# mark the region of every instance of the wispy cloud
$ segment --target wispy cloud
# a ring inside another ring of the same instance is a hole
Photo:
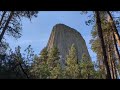
[[[34,41],[30,40],[22,40],[24,41],[19,41],[14,44],[21,45],[24,44],[22,45],[26,44],[30,44]]]
[[[9,43],[14,45],[14,46],[18,45],[16,46],[21,45],[23,46],[24,45],[28,45],[32,44],[30,45],[35,44],[45,43],[47,40],[43,39],[37,40],[30,40],[28,39],[24,40],[20,39],[22,40],[14,41],[15,42],[9,41]]]

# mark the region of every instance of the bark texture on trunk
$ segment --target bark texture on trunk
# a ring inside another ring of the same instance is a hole
[[[103,60],[106,67],[107,74],[106,78],[109,79],[111,79],[111,75],[109,66],[107,57],[106,52],[105,45],[104,41],[103,36],[101,25],[101,22],[100,15],[99,11],[95,11],[96,19],[97,28],[98,32],[98,36],[99,36],[102,49],[103,55]]]
[[[109,16],[108,19],[109,17],[108,22],[110,22],[111,25],[113,29],[116,41],[117,41],[119,48],[120,46],[120,35],[119,34],[116,26],[112,16],[110,12],[108,10],[107,12]]]

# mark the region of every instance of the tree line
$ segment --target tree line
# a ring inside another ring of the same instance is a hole
[[[95,74],[97,74],[97,71],[95,71],[94,66],[92,62],[86,54],[83,54],[82,59],[80,60],[78,60],[77,55],[76,49],[74,44],[73,44],[70,49],[68,55],[66,56],[65,65],[66,66],[62,66],[60,62],[60,57],[59,52],[57,47],[52,47],[50,51],[47,51],[47,48],[44,48],[40,54],[40,56],[39,57],[35,57],[35,60],[30,71],[34,78],[41,79],[92,79],[97,78]]]

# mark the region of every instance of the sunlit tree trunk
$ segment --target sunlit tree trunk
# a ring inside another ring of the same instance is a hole
[[[114,74],[113,66],[112,61],[112,51],[110,42],[112,41],[110,41],[111,37],[110,32],[108,37],[108,34],[106,34],[106,38],[104,38],[106,43],[106,51],[108,59],[108,62],[111,74],[111,78],[114,79],[115,79]]]
[[[118,60],[119,60],[119,65],[120,63],[120,56],[117,45],[115,38],[115,35],[113,33],[113,38],[114,46],[115,54]]]
[[[119,34],[116,26],[112,16],[110,12],[108,11],[107,10],[108,16],[108,23],[109,21],[113,29],[116,41],[117,41],[119,48],[120,46],[120,35]]]
[[[108,24],[110,24],[109,32],[111,33],[109,35],[111,38],[109,41],[113,42],[110,45],[112,45],[112,47],[110,49],[113,49],[111,50],[111,54],[110,55],[112,55],[111,57],[113,58],[111,59],[111,65],[112,65],[113,73],[114,73],[114,79],[117,79],[118,78],[118,75],[117,75],[118,73],[117,73],[117,68],[115,63],[116,63],[116,60],[118,60],[120,64],[120,55],[118,50],[117,43],[118,41],[117,41],[118,39],[115,38],[115,36],[116,34],[115,34],[115,29],[113,27],[116,27],[116,26],[113,26],[114,22],[113,23],[111,23],[112,21],[111,21],[110,16],[111,14],[107,16],[107,19],[108,19],[107,21],[108,21]],[[113,17],[111,16],[111,18]],[[113,19],[112,19],[113,20]],[[117,30],[117,29],[116,29]],[[119,35],[119,34],[118,35]]]
[[[113,58],[112,62],[114,74],[115,79],[117,79],[118,75],[117,77],[117,71],[116,66]]]
[[[114,47],[115,55],[117,59],[119,62],[120,65],[120,55],[118,49],[117,44],[115,40],[115,36],[113,32],[112,36],[113,34],[112,38],[113,38]],[[113,62],[115,69],[116,78],[118,78],[117,69],[115,63],[115,61]]]

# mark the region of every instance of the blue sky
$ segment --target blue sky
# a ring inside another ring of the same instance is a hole
[[[94,59],[95,61],[96,54],[92,52],[91,47],[90,43],[89,45],[89,41],[91,38],[91,34],[92,26],[87,26],[85,23],[85,21],[89,19],[88,16],[93,12],[89,12],[86,16],[85,14],[81,15],[80,12],[81,11],[40,11],[37,18],[32,18],[32,21],[28,21],[30,20],[24,18],[22,21],[23,28],[22,33],[22,37],[17,40],[11,37],[8,37],[7,39],[7,43],[8,41],[10,45],[13,50],[17,45],[21,46],[22,52],[28,45],[32,45],[32,47],[35,52],[35,54],[39,54],[42,49],[46,46],[51,32],[54,25],[59,24],[57,23],[62,23],[71,27],[75,29],[80,32],[84,39],[85,39],[88,50],[90,55],[93,61]]]

